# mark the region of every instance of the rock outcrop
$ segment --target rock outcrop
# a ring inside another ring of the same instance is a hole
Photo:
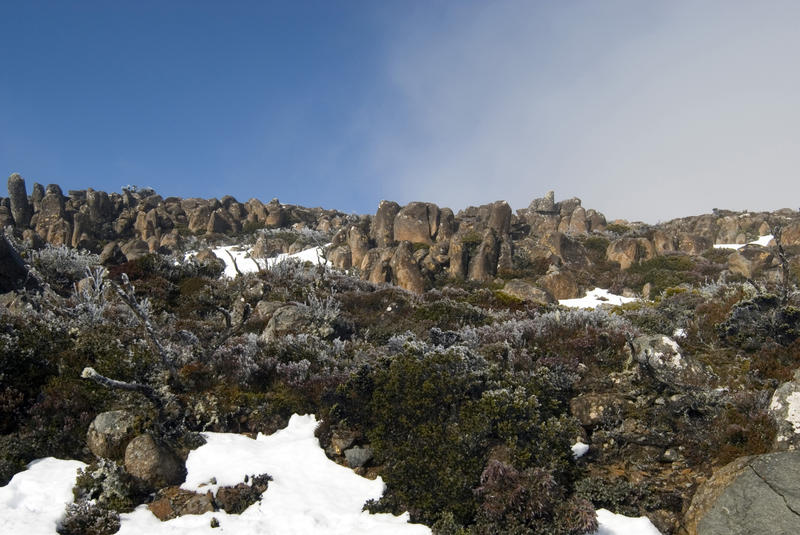
[[[737,459],[719,470],[699,488],[693,499],[685,520],[685,528],[688,535],[764,535],[800,533],[800,487],[796,484],[800,479],[800,452],[780,452]]]

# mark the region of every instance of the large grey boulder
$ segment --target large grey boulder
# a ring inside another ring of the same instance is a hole
[[[800,452],[780,452],[737,459],[716,472],[710,479],[701,485],[694,497],[685,518],[685,529],[689,535],[795,535],[800,533]]]
[[[98,414],[90,425],[87,434],[87,445],[92,453],[98,457],[121,461],[124,457],[126,448],[131,439],[136,435],[137,424],[136,419],[130,412],[122,410],[109,411]]]

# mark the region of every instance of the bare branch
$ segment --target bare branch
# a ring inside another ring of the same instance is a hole
[[[117,294],[138,318],[144,327],[150,341],[158,353],[162,363],[169,373],[172,380],[177,380],[177,370],[169,353],[161,342],[150,321],[149,314],[141,305],[135,296],[134,289],[126,274],[122,273],[122,285],[112,284]]]
[[[228,249],[225,249],[226,254],[227,253],[231,260],[233,264],[233,266],[236,272],[239,276],[243,275],[239,268],[235,258]]]
[[[225,309],[219,306],[218,309],[224,316],[226,324],[226,329],[222,332],[212,341],[204,355],[206,359],[209,357],[230,338],[240,332],[249,318],[252,310],[249,304],[245,303],[241,317],[235,326],[232,325],[232,321],[231,314]]]
[[[112,379],[102,375],[90,367],[85,367],[81,374],[82,378],[91,380],[106,388],[140,393],[156,405],[159,409],[163,407],[164,401],[156,392],[153,388],[148,385],[121,381]]]
[[[781,265],[782,277],[781,299],[783,304],[788,303],[791,287],[791,271],[788,259],[782,244],[782,236],[783,224],[775,220],[769,222],[771,232],[776,245],[778,257]]]

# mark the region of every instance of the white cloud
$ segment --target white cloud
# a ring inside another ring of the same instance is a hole
[[[607,216],[651,221],[708,211],[713,207],[741,209],[776,209],[800,197],[800,72],[795,65],[800,53],[800,33],[796,32],[800,3],[793,2],[669,2],[647,5],[637,2],[558,3],[530,2],[497,2],[450,6],[424,16],[412,15],[387,30],[391,44],[386,75],[391,88],[381,105],[394,108],[393,116],[371,122],[369,155],[375,175],[382,177],[385,197],[404,202],[420,198],[456,208],[503,198],[518,209],[553,188],[559,198],[579,195],[587,206],[603,210]]]

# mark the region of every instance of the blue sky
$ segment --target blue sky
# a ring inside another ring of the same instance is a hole
[[[0,169],[21,173],[28,182],[57,183],[65,189],[119,190],[125,185],[151,186],[164,195],[272,199],[361,213],[373,212],[381,199],[432,201],[455,209],[505,198],[517,209],[554,188],[558,199],[574,195],[610,216],[655,221],[722,208],[771,209],[800,206],[800,31],[800,3],[791,0],[747,1],[484,1],[100,2],[23,2],[0,0]]]

